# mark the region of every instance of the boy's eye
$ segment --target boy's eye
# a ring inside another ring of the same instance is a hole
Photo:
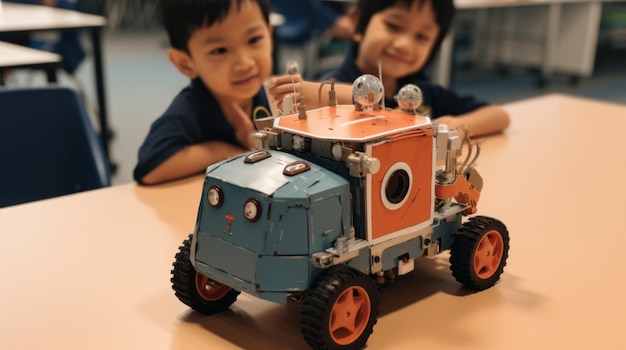
[[[390,29],[392,31],[397,32],[401,30],[402,28],[399,24],[392,22],[387,21],[385,24],[389,30]]]
[[[228,50],[224,47],[222,47],[214,49],[209,52],[210,55],[221,55],[226,53],[227,51]]]
[[[251,38],[250,37],[249,44],[255,44],[259,42],[263,39],[263,37],[259,35],[260,36],[255,36]]]
[[[421,34],[421,33],[416,36],[418,41],[428,41],[430,38],[430,36],[425,34]]]

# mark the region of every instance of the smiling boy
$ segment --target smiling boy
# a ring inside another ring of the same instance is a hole
[[[385,88],[385,107],[396,108],[398,104],[394,97],[403,86],[411,84],[420,87],[423,97],[423,104],[429,112],[429,116],[437,123],[445,124],[458,130],[462,134],[467,130],[471,136],[480,136],[500,132],[508,127],[510,121],[507,112],[500,107],[478,99],[470,95],[460,95],[451,89],[434,84],[425,75],[424,70],[435,55],[451,26],[455,11],[453,0],[358,0],[354,14],[355,30],[350,48],[343,63],[322,77],[322,79],[332,78],[336,81],[350,83],[362,74],[379,75],[379,68],[382,72],[382,81]],[[351,99],[351,91],[344,88],[344,93],[337,93],[338,99],[343,96],[343,101]]]
[[[168,34],[171,46],[167,57],[180,72],[191,79],[191,83],[178,94],[163,115],[153,123],[147,136],[139,151],[138,162],[134,171],[134,179],[141,184],[155,184],[199,173],[211,164],[253,148],[250,133],[253,129],[251,119],[269,116],[269,105],[262,84],[269,77],[272,67],[271,51],[272,47],[269,19],[269,4],[267,0],[161,0],[162,20]]]

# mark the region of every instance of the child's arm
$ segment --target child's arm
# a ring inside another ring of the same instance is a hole
[[[207,141],[202,143],[187,145],[181,150],[175,153],[142,178],[141,182],[145,184],[155,184],[196,174],[201,172],[208,166],[217,162],[242,153],[246,151],[246,149],[221,141]],[[234,127],[236,136],[239,142],[249,150],[254,148],[251,134],[255,130],[251,120],[237,104],[233,104],[231,109],[226,111],[225,116],[229,123]]]
[[[156,184],[189,176],[200,173],[209,165],[228,158],[245,152],[245,150],[231,144],[219,141],[209,141],[201,143],[185,146],[183,149],[174,154],[142,178],[141,182],[145,184]]]
[[[455,128],[463,136],[465,128],[470,136],[474,137],[487,135],[500,132],[507,128],[510,122],[509,114],[499,106],[491,105],[487,105],[465,114],[456,116],[444,116],[434,119],[434,122],[444,124],[451,128]]]

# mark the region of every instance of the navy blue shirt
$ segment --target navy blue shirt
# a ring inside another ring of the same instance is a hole
[[[447,115],[456,116],[470,112],[489,104],[483,101],[478,100],[471,96],[461,96],[449,89],[443,87],[432,82],[421,71],[398,79],[394,95],[398,94],[398,90],[407,84],[412,84],[416,85],[421,89],[423,101],[422,104],[430,109],[430,117],[434,119],[438,117]],[[335,81],[340,82],[352,83],[357,78],[363,74],[356,65],[355,50],[350,48],[342,64],[336,68],[324,74],[320,79],[323,80],[334,78]],[[385,97],[385,107],[390,108],[396,108],[398,105],[395,99]]]
[[[134,170],[134,179],[140,183],[142,178],[167,159],[188,145],[211,141],[223,141],[234,145],[241,146],[236,137],[234,128],[227,120],[215,97],[208,90],[200,79],[195,79],[177,95],[163,115],[153,123],[147,136],[139,150],[138,162]],[[261,118],[269,116],[269,104],[263,88],[253,98],[253,111],[258,107],[265,107],[252,118]]]

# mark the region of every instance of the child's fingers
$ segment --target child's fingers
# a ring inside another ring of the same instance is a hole
[[[301,89],[298,83],[295,88],[290,84],[290,85],[280,85],[272,87],[268,89],[268,93],[275,98],[280,95],[290,94],[295,93],[293,92],[299,93]]]
[[[229,115],[229,113],[226,113],[226,118],[229,123],[234,127],[236,136],[238,140],[245,148],[250,150],[254,148],[254,143],[252,139],[252,134],[255,130],[254,126],[250,118],[241,108],[238,104],[234,103],[232,105],[235,112]]]
[[[302,87],[300,83],[301,79],[299,75],[294,75],[294,83],[292,83],[290,76],[284,76],[276,77],[272,79],[272,86],[268,89],[268,93],[271,95],[272,99],[278,101],[279,106],[284,99],[288,94],[294,101],[298,101],[299,96],[302,94]]]
[[[302,79],[301,75],[297,74],[292,74],[294,75],[284,75],[272,77],[270,81],[273,86],[280,85],[288,84],[291,85],[293,81],[294,83],[298,83],[303,80]]]
[[[289,90],[293,91],[295,87],[295,89],[300,89],[302,79],[301,79],[300,75],[285,75],[281,76],[272,77],[270,81],[269,91],[282,91]]]
[[[279,94],[274,96],[275,100],[278,101],[279,104],[285,101],[285,98],[289,98],[293,101],[295,102],[299,101],[299,99],[301,95],[300,93],[293,93],[293,91],[285,93],[281,94]]]

